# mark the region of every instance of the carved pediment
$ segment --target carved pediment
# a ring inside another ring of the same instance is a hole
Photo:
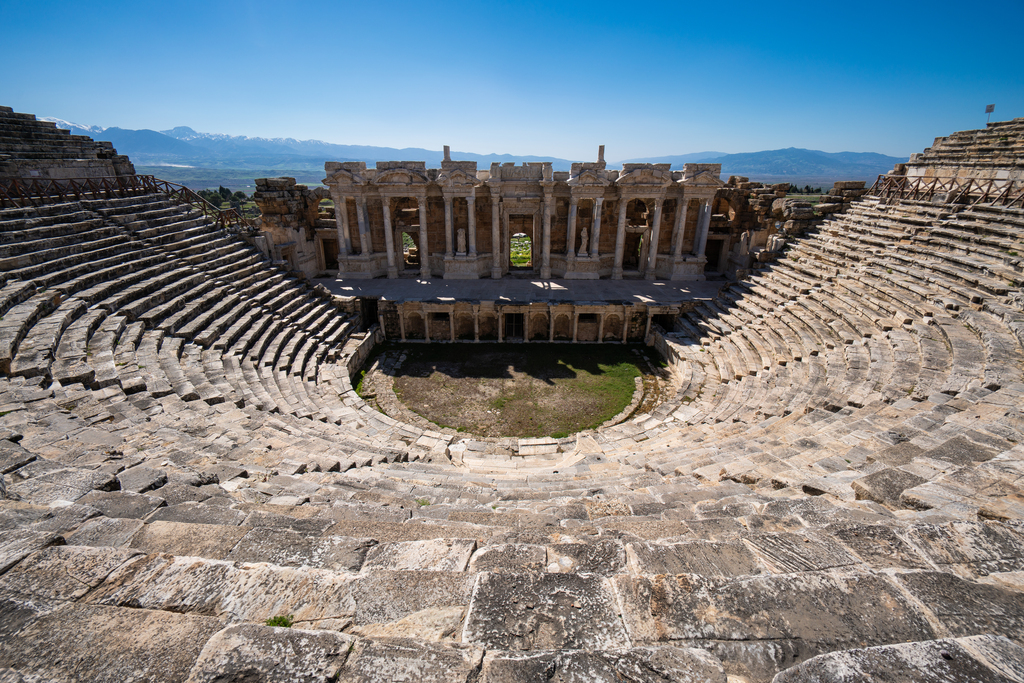
[[[437,184],[443,187],[454,188],[468,188],[476,186],[479,182],[475,174],[459,168],[452,169],[445,169],[440,172],[436,180]]]
[[[727,184],[720,179],[721,171],[721,164],[689,164],[684,164],[682,184],[688,186],[719,187],[723,187]]]
[[[365,185],[369,182],[362,174],[346,169],[339,169],[330,174],[323,180],[324,184],[331,185]]]
[[[415,170],[404,168],[396,168],[379,171],[373,182],[378,186],[399,186],[424,185],[429,181],[424,175]]]
[[[631,187],[649,187],[654,188],[666,186],[671,182],[671,171],[656,168],[644,167],[642,168],[634,168],[627,170],[617,179],[616,184],[620,186]]]
[[[568,180],[568,185],[572,187],[606,187],[612,183],[604,175],[604,174],[591,169],[584,169],[579,174],[572,177]]]

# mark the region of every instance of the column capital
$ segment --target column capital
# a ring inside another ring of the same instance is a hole
[[[596,206],[601,206],[604,200],[604,197],[595,197],[594,200]]]

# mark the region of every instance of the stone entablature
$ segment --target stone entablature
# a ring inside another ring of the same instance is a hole
[[[379,162],[371,169],[363,162],[326,162],[324,181],[335,204],[338,274],[347,278],[404,277],[459,279],[500,278],[514,273],[537,278],[587,279],[637,277],[680,280],[703,279],[705,247],[714,193],[725,184],[719,179],[720,164],[686,164],[683,171],[672,171],[668,164],[625,164],[621,170],[607,170],[602,151],[597,162],[574,163],[569,173],[553,171],[550,163],[492,164],[489,170],[478,170],[476,162],[451,160],[447,150],[440,169],[427,169],[424,162],[400,161]],[[511,240],[517,235],[527,235],[531,252],[528,267],[511,263]]]

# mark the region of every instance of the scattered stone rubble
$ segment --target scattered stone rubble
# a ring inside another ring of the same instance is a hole
[[[846,208],[789,243],[783,258],[765,262],[651,338],[677,376],[675,393],[650,412],[555,444],[526,444],[545,457],[499,454],[493,445],[396,421],[363,403],[349,380],[379,333],[362,331],[353,303],[334,300],[269,266],[254,247],[163,195],[115,197],[0,209],[0,470],[6,483],[0,517],[0,681],[692,681],[793,683],[856,680],[1024,681],[1024,316],[1021,305],[1024,209],[998,204],[957,204],[836,194]],[[775,212],[776,189],[749,188],[760,221]],[[27,121],[0,110],[5,144]],[[292,628],[266,626],[273,617],[290,617]]]

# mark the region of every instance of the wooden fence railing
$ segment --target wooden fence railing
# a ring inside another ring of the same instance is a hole
[[[256,233],[257,228],[236,209],[221,209],[212,205],[192,190],[182,185],[162,180],[150,175],[129,175],[92,178],[47,179],[28,178],[0,179],[0,207],[17,207],[38,206],[63,200],[101,199],[134,196],[159,192],[188,204],[201,211],[223,228]]]
[[[880,175],[870,190],[870,194],[885,200],[905,199],[929,201],[937,200],[953,204],[993,204],[1005,206],[1013,206],[1018,205],[1024,208],[1024,182],[1005,179],[982,179],[949,177],[943,178],[930,178],[915,176],[889,175]]]

